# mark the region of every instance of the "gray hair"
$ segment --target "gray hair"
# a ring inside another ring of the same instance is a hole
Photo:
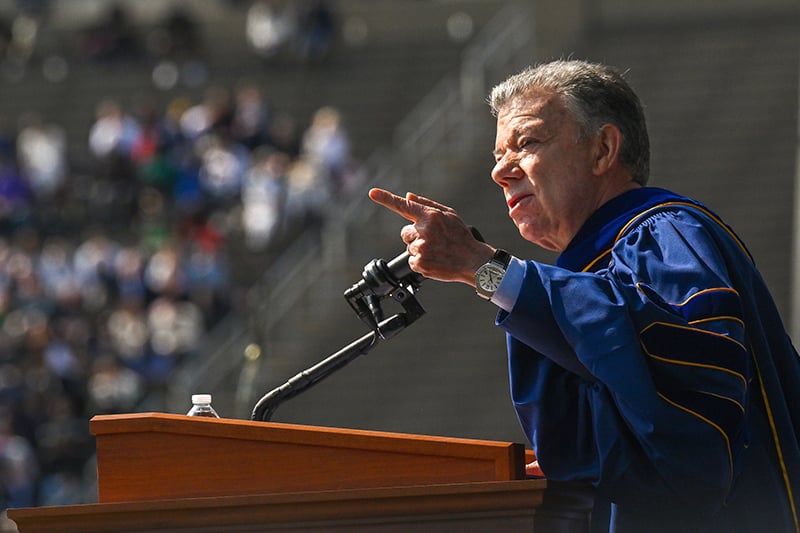
[[[650,154],[649,139],[643,109],[638,97],[619,72],[609,66],[578,60],[559,60],[530,67],[510,77],[492,89],[488,99],[492,114],[496,116],[507,106],[537,88],[560,96],[565,107],[570,111],[581,126],[582,134],[587,138],[597,133],[604,124],[612,124],[621,130],[623,140],[620,156],[621,161],[630,171],[636,182],[644,186],[649,178]]]

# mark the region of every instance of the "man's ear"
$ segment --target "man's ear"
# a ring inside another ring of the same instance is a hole
[[[623,139],[621,131],[615,125],[609,124],[604,124],[595,137],[595,149],[593,165],[593,170],[596,175],[603,175],[618,164]]]

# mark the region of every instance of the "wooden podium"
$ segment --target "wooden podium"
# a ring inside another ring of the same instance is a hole
[[[392,532],[425,531],[532,531],[534,510],[541,503],[545,480],[524,479],[525,450],[521,444],[226,419],[197,418],[165,413],[95,416],[90,424],[97,443],[98,504],[12,509],[8,513],[22,533],[169,532],[312,531],[373,531]]]

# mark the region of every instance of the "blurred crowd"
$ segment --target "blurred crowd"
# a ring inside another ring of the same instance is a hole
[[[321,104],[311,117],[291,117],[268,99],[263,85],[243,78],[231,86],[206,86],[200,99],[177,95],[164,105],[142,100],[132,109],[110,96],[97,103],[84,139],[68,139],[63,126],[32,110],[21,117],[14,129],[0,132],[0,508],[80,503],[94,500],[94,441],[87,424],[93,415],[136,411],[148,397],[165,389],[175,368],[195,355],[204,335],[240,303],[236,294],[254,279],[237,279],[232,273],[238,254],[272,253],[303,228],[320,226],[332,202],[346,194],[358,179],[343,118],[335,107]],[[121,12],[115,8],[105,23],[84,34],[86,60],[127,61],[135,51]],[[201,46],[190,26],[172,16],[170,25],[194,49]],[[319,59],[325,37],[316,37],[301,50]],[[69,149],[80,143],[89,160],[78,166]],[[309,2],[305,17],[324,8],[323,2]],[[250,11],[271,8],[270,2],[254,1]]]

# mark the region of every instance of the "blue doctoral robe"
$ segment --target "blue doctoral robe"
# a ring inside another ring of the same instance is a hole
[[[629,191],[602,206],[586,223],[553,266],[526,260],[519,294],[510,312],[500,310],[496,323],[507,332],[511,393],[518,416],[547,478],[562,481],[588,480],[596,487],[598,502],[610,502],[610,525],[593,523],[593,531],[636,532],[800,532],[800,442],[800,362],[768,290],[741,240],[715,215],[699,203],[655,187]]]

